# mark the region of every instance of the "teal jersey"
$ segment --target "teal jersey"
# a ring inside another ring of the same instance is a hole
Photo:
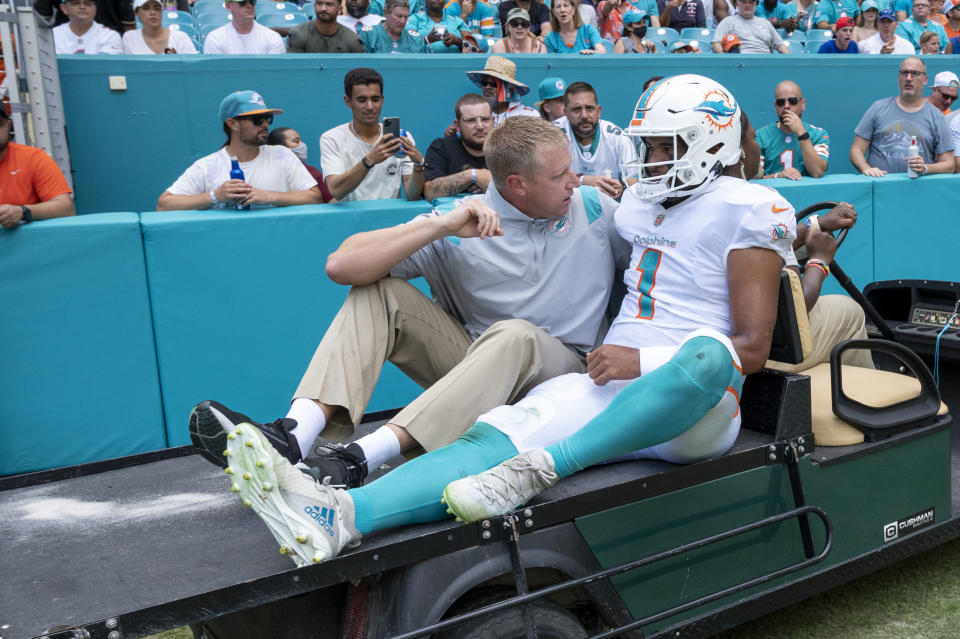
[[[627,0],[632,7],[632,10],[637,11],[642,16],[645,23],[649,26],[651,17],[655,17],[659,18],[660,12],[657,5],[656,0]]]
[[[789,168],[795,168],[803,175],[808,175],[805,169],[799,142],[793,133],[785,134],[773,123],[757,131],[756,138],[764,158],[764,164],[763,171],[765,175],[777,173]],[[829,161],[829,136],[825,130],[804,122],[804,127],[810,135],[810,140],[817,154],[825,160]]]
[[[500,36],[499,22],[499,13],[492,8],[483,0],[478,0],[474,10],[464,21],[467,25],[470,31],[491,38]],[[452,0],[444,6],[444,12],[459,18],[462,11],[460,3],[456,0]]]
[[[948,39],[943,26],[938,23],[928,19],[926,25],[922,26],[915,21],[913,17],[910,17],[899,23],[895,33],[909,41],[915,48],[917,54],[920,54],[920,37],[926,31],[930,31],[936,33],[939,38],[939,49],[940,53],[944,52]]]
[[[439,25],[445,26],[448,32],[461,38],[461,31],[470,31],[469,27],[460,17],[444,13],[440,22],[435,22],[425,13],[411,15],[405,27],[407,31],[416,31],[425,37]],[[434,53],[460,53],[460,49],[456,47],[447,47],[439,40],[432,43],[427,44],[427,48]]]
[[[409,0],[409,15],[412,16],[416,14],[425,12],[425,5],[424,0]],[[368,13],[382,16],[383,12],[384,0],[370,0],[368,9]]]
[[[853,18],[859,14],[859,6],[856,0],[821,0],[816,6],[814,14],[814,26],[819,23],[825,21],[832,25],[841,17],[847,16]]]
[[[913,4],[912,0],[895,0],[894,5],[894,11],[903,11],[908,17],[912,17],[912,10]]]
[[[416,31],[405,29],[398,41],[394,41],[386,31],[382,24],[374,26],[365,26],[360,29],[359,34],[364,44],[367,53],[429,53],[424,37]]]
[[[781,21],[793,16],[797,16],[796,7],[794,3],[786,4],[778,1],[775,9],[771,12],[766,10],[764,3],[761,1],[756,5],[755,15],[761,18],[768,19],[772,18]]]

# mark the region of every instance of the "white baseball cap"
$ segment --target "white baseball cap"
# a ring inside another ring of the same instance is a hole
[[[944,71],[937,74],[934,79],[933,87],[949,87],[960,88],[960,80],[956,74],[950,71]]]

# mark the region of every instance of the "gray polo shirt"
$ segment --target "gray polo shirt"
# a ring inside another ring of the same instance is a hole
[[[568,214],[558,218],[533,220],[505,201],[492,183],[486,194],[476,197],[499,213],[504,236],[486,239],[447,237],[434,241],[391,269],[391,276],[407,279],[423,276],[430,285],[435,301],[463,323],[470,336],[475,339],[495,322],[513,318],[525,319],[545,330],[568,346],[581,353],[591,350],[602,341],[608,327],[606,314],[609,297],[617,269],[628,265],[630,247],[618,235],[612,219],[618,203],[593,189],[599,207],[585,207],[582,194],[586,187],[575,190]],[[415,218],[442,214],[455,205],[451,204]]]
[[[928,164],[936,161],[937,155],[954,149],[949,128],[943,114],[925,99],[921,111],[910,113],[900,108],[895,96],[875,101],[864,115],[854,131],[856,135],[870,142],[868,163],[873,167],[892,173],[905,173],[907,169],[906,160],[912,136],[916,136],[921,157]]]
[[[716,28],[713,39],[713,43],[720,43],[725,35],[732,33],[736,35],[741,42],[741,53],[745,54],[762,53],[774,53],[783,41],[770,21],[764,18],[755,17],[749,20],[745,19],[738,14],[734,14],[723,19]]]

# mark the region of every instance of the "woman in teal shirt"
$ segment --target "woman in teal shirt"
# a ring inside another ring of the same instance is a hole
[[[591,25],[583,23],[579,13],[579,0],[553,0],[550,15],[551,32],[544,37],[544,42],[549,53],[578,53],[583,54],[606,53],[599,31]]]

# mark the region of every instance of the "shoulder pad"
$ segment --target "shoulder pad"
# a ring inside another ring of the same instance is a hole
[[[369,25],[365,25],[361,27],[361,30],[364,31],[368,32],[373,30],[373,26]]]

